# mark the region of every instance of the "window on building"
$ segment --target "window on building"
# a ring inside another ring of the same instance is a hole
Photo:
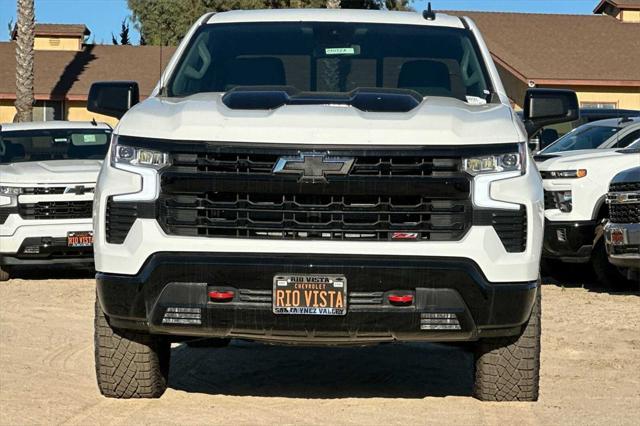
[[[48,101],[36,101],[33,110],[33,121],[45,121],[64,120],[64,105],[63,101]]]
[[[581,104],[581,108],[587,108],[606,109],[616,109],[617,107],[617,103],[615,102],[582,102]]]

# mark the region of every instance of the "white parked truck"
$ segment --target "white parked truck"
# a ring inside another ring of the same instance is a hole
[[[102,123],[55,121],[3,124],[0,130],[0,280],[8,279],[11,268],[56,264],[91,264],[93,260],[92,239],[92,203],[97,176],[108,148],[111,132],[110,126]]]
[[[546,220],[543,257],[552,263],[556,262],[591,264],[599,281],[608,286],[624,286],[628,284],[624,273],[608,261],[603,232],[606,221],[610,216],[610,206],[605,202],[611,179],[620,172],[640,164],[640,153],[637,148],[632,148],[637,144],[633,143],[626,148],[582,151],[578,151],[572,155],[565,155],[548,159],[537,164],[543,179],[545,194],[545,216]]]
[[[95,82],[89,97],[90,110],[121,117],[98,181],[95,209],[95,257],[98,274],[95,332],[96,367],[100,390],[108,397],[159,397],[167,385],[171,341],[212,337],[218,347],[235,338],[310,345],[368,344],[397,341],[474,342],[476,361],[475,397],[485,400],[537,400],[540,338],[539,266],[543,231],[543,194],[541,178],[526,148],[528,135],[544,125],[578,118],[575,92],[537,89],[527,93],[524,124],[514,114],[490,54],[475,24],[470,19],[431,13],[306,9],[294,10],[237,11],[205,15],[195,23],[177,49],[152,96],[139,104],[135,82]]]

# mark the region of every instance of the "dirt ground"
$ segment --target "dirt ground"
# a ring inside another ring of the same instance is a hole
[[[534,403],[481,403],[471,398],[472,358],[460,348],[426,344],[390,345],[362,348],[296,348],[237,342],[225,349],[196,349],[177,344],[173,347],[169,389],[160,400],[112,400],[101,397],[96,386],[93,365],[92,329],[94,288],[90,275],[73,274],[53,280],[29,276],[0,283],[0,424],[216,424],[504,424],[637,424],[640,417],[640,292],[615,293],[583,286],[577,281],[571,285],[547,284],[543,287],[543,340],[540,402]]]

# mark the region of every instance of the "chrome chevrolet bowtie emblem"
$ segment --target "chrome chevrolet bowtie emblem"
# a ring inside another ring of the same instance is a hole
[[[326,182],[329,175],[344,175],[348,174],[354,162],[354,158],[333,157],[325,153],[300,153],[299,156],[281,157],[277,162],[273,170],[273,174],[292,174],[299,175],[299,182]]]

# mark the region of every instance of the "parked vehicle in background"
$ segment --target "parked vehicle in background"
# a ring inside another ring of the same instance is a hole
[[[640,165],[619,173],[612,179],[607,196],[607,201],[609,208],[609,220],[605,226],[605,240],[609,261],[626,272],[628,279],[638,281],[640,277]],[[638,142],[638,149],[640,149],[640,142]]]
[[[605,222],[610,215],[609,206],[605,201],[611,179],[620,172],[640,164],[640,155],[635,142],[626,149],[594,150],[587,152],[576,152],[572,154],[548,159],[537,164],[543,179],[545,194],[545,226],[543,256],[548,269],[553,269],[553,263],[559,261],[569,263],[590,263],[599,281],[608,286],[623,286],[627,284],[624,274],[608,261],[603,235]]]
[[[540,177],[528,153],[525,126],[514,114],[486,45],[472,20],[433,13],[303,9],[225,12],[203,16],[190,30],[171,61],[155,94],[126,112],[138,92],[136,83],[94,83],[89,96],[90,110],[121,117],[98,182],[95,219],[97,284],[95,335],[96,367],[100,392],[109,397],[159,397],[166,389],[171,339],[216,338],[219,346],[234,338],[312,345],[367,344],[398,341],[474,342],[476,373],[474,396],[484,400],[537,400],[540,342],[539,267],[543,221],[543,193]],[[540,89],[527,92],[526,129],[578,117],[577,96],[569,91]],[[548,104],[564,106],[549,115]]]
[[[613,149],[617,149],[624,148],[628,146],[640,137],[640,118],[632,118],[628,119],[610,119],[602,120],[586,124],[568,133],[541,151],[534,157],[538,162],[550,158],[567,155],[573,155],[580,152],[586,153],[592,150]]]
[[[545,127],[539,131],[539,133],[532,138],[529,146],[534,154],[545,148],[558,139],[573,130],[585,124],[606,119],[617,119],[640,118],[640,111],[636,110],[622,109],[594,108],[581,108],[579,119],[569,123],[561,123]],[[522,110],[518,114],[522,119]]]
[[[92,237],[92,206],[95,185],[100,168],[108,148],[112,128],[102,123],[53,121],[5,124],[0,128],[0,280],[7,280],[12,268],[56,264],[91,264],[93,260]]]

